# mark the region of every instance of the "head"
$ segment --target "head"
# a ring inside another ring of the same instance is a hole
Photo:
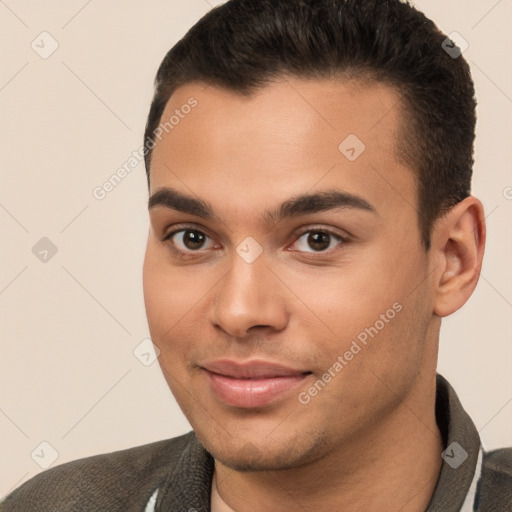
[[[161,352],[159,361],[170,388],[201,441],[217,459],[235,468],[283,468],[304,464],[354,440],[364,430],[394,415],[405,398],[433,388],[440,318],[460,308],[472,293],[478,279],[485,235],[481,203],[470,195],[475,123],[474,89],[466,61],[446,54],[441,45],[446,38],[433,23],[408,4],[391,0],[231,0],[205,15],[165,57],[159,69],[145,135],[151,223],[144,267],[144,293],[151,336]],[[289,389],[269,401],[254,393],[252,407],[234,405],[207,368],[226,358],[241,363],[264,360],[286,365],[300,375]]]

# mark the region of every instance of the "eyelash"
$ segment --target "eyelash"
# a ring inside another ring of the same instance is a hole
[[[308,233],[321,233],[330,235],[343,246],[349,243],[348,237],[343,236],[327,228],[313,227],[309,227],[293,235],[295,239],[292,245],[296,243],[303,236]],[[191,231],[195,231],[200,233],[211,239],[204,231],[202,231],[193,225],[183,225],[165,235],[160,239],[161,243],[165,245],[172,237],[181,232]],[[179,249],[173,244],[170,245],[170,250],[182,258],[192,259],[201,257],[204,251],[198,250],[199,251],[184,252]],[[320,255],[325,255],[337,250],[337,247],[322,251],[315,252]],[[316,254],[313,252],[306,252],[306,254]],[[304,252],[302,251],[293,251],[296,252]]]

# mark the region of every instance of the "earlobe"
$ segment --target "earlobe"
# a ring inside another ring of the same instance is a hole
[[[477,284],[482,264],[486,235],[484,211],[482,203],[476,197],[470,196],[457,204],[444,216],[436,221],[436,225],[433,231],[432,249],[435,253],[437,272],[436,272],[434,313],[441,317],[448,316],[463,306],[472,294]]]

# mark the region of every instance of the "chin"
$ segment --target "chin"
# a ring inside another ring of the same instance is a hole
[[[239,439],[230,444],[229,442],[218,444],[210,439],[204,439],[198,436],[203,445],[216,461],[233,470],[242,472],[257,471],[273,471],[289,469],[303,465],[320,458],[324,455],[322,448],[323,443],[321,439],[314,440],[310,438],[311,443],[307,445],[295,439],[279,440],[272,444],[265,438],[260,440],[261,444]]]
[[[278,456],[274,453],[256,454],[248,454],[243,449],[237,454],[232,453],[228,454],[221,452],[216,455],[212,453],[216,461],[233,470],[240,472],[265,471],[273,471],[289,469],[301,465],[301,462],[295,459],[292,455],[288,454],[285,456]]]

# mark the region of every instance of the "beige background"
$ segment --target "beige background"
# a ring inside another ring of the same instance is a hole
[[[141,163],[102,202],[92,197],[93,188],[102,184],[140,147],[156,69],[167,50],[213,5],[212,0],[95,0],[37,1],[0,0],[0,170],[0,227],[2,235],[0,263],[0,456],[0,497],[41,470],[59,453],[54,465],[88,455],[120,449],[178,435],[190,429],[167,388],[156,363],[145,367],[132,352],[149,333],[143,305],[141,269],[148,226],[146,177]],[[439,369],[453,384],[467,410],[472,416],[487,449],[512,444],[512,199],[511,150],[512,118],[512,75],[510,67],[512,0],[416,0],[416,4],[447,33],[457,31],[470,43],[465,55],[472,66],[479,101],[474,192],[483,202],[487,213],[488,241],[482,278],[473,297],[464,308],[443,322]],[[36,258],[31,248],[43,237],[49,238],[59,251],[45,263]],[[60,47],[45,60],[31,48],[32,40],[40,52],[52,48],[48,36],[37,37],[46,30]]]

